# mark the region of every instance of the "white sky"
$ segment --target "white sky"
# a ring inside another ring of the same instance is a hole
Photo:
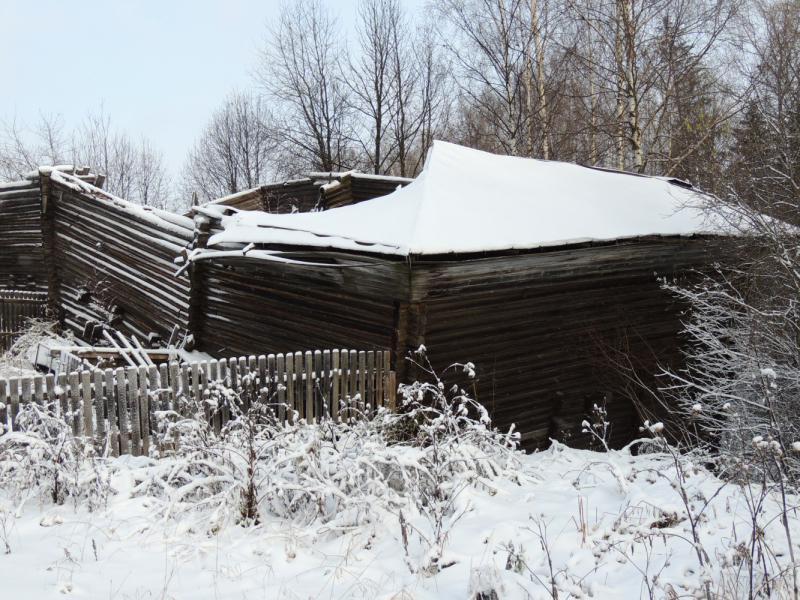
[[[70,129],[90,111],[98,112],[102,103],[115,126],[126,129],[133,138],[143,135],[162,150],[173,175],[177,175],[189,148],[209,118],[233,87],[245,88],[253,84],[248,71],[253,65],[257,46],[263,43],[266,21],[277,16],[278,0],[159,0],[100,1],[78,0],[1,0],[0,5],[0,119],[36,123],[40,112],[62,114]],[[357,0],[328,0],[345,24],[353,21]],[[424,0],[405,0],[408,8],[421,6]]]

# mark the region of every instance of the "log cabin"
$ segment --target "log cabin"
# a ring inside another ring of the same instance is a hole
[[[586,447],[591,441],[581,426],[597,406],[607,411],[613,445],[620,446],[636,436],[645,410],[655,410],[641,391],[632,388],[623,367],[651,385],[658,366],[681,366],[680,307],[660,286],[659,277],[678,278],[709,263],[713,254],[707,242],[721,231],[692,205],[697,193],[686,182],[546,161],[495,155],[436,141],[419,178],[388,196],[321,212],[277,215],[215,206],[199,207],[195,217],[207,224],[208,232],[189,256],[203,302],[191,324],[203,349],[211,354],[242,353],[252,348],[331,347],[390,348],[399,381],[408,383],[432,368],[450,383],[463,387],[487,407],[499,428],[517,427],[524,448],[545,447],[551,437]],[[455,364],[474,363],[475,377],[469,380]],[[425,346],[428,363],[414,360],[419,346]]]
[[[462,386],[488,408],[498,428],[517,427],[525,449],[547,446],[550,437],[581,446],[590,445],[581,425],[596,404],[607,411],[613,445],[620,446],[637,434],[647,400],[621,373],[622,366],[650,385],[658,365],[677,367],[682,363],[680,307],[660,286],[658,277],[680,277],[714,260],[709,242],[721,229],[692,206],[697,192],[684,182],[554,162],[494,155],[437,141],[420,176],[413,181],[354,174],[311,174],[305,179],[257,188],[193,208],[191,218],[132,204],[102,191],[87,170],[42,168],[27,180],[0,188],[0,224],[11,228],[0,240],[0,285],[47,291],[51,309],[65,327],[87,342],[101,340],[104,327],[146,339],[166,340],[177,324],[198,349],[218,358],[310,348],[390,349],[397,380],[407,383],[433,369],[448,382]],[[474,379],[452,364],[474,363]],[[414,361],[422,345],[431,363]]]

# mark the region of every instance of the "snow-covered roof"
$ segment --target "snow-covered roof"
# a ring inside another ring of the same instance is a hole
[[[352,205],[320,212],[275,215],[259,212],[240,212],[222,219],[223,231],[210,237],[208,247],[232,247],[228,244],[262,244],[307,246],[376,252],[393,255],[429,255],[524,249],[655,235],[684,235],[719,232],[706,224],[702,211],[688,207],[697,192],[664,179],[589,168],[573,164],[497,155],[438,141],[429,152],[423,172],[411,184],[389,195]]]

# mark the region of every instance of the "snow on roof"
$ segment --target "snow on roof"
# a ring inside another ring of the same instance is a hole
[[[687,207],[698,193],[664,179],[589,168],[567,163],[496,155],[437,140],[429,153],[422,174],[413,182],[389,195],[352,205],[315,213],[273,214],[251,211],[222,218],[223,231],[210,237],[209,247],[243,243],[295,245],[366,251],[395,255],[428,255],[523,249],[645,236],[719,233],[719,227],[708,227],[701,209]]]

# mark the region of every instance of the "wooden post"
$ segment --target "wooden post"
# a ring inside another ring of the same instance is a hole
[[[70,422],[72,426],[74,436],[79,436],[79,431],[80,423],[79,419],[81,414],[79,408],[79,373],[74,371],[69,374],[70,419]]]
[[[266,404],[269,400],[269,383],[267,379],[268,377],[267,358],[264,354],[258,357],[258,384],[256,388],[261,403]]]
[[[350,389],[349,385],[350,379],[349,353],[346,349],[342,349],[340,353],[341,367],[341,388],[340,399],[341,397],[340,415],[343,422],[349,423],[350,411]]]
[[[286,417],[286,408],[285,404],[286,400],[286,383],[285,376],[286,368],[283,354],[279,353],[276,357],[276,366],[275,381],[277,396],[279,420],[281,424],[285,423]]]
[[[215,358],[208,362],[208,381],[206,384],[206,388],[208,388],[209,382],[217,382],[219,379],[218,369],[219,363]],[[222,407],[218,404],[214,409],[211,418],[215,435],[219,435],[221,428],[221,419]]]
[[[139,394],[138,367],[128,367],[127,372],[128,396],[128,403],[130,407],[130,425],[131,435],[130,454],[134,456],[139,456],[140,452],[141,430],[140,432],[141,421],[140,414]]]
[[[290,410],[294,412],[291,413],[291,422],[295,424],[296,420],[294,413],[297,409],[294,391],[294,355],[288,352],[285,356],[285,368],[286,402]]]
[[[41,408],[43,405],[43,384],[44,378],[41,376],[37,376],[33,379],[34,395],[34,400]]]
[[[7,406],[8,398],[6,390],[7,390],[7,382],[5,378],[0,378],[0,435],[4,434],[8,429],[8,413]]]
[[[174,361],[169,364],[169,378],[171,393],[170,391],[171,398],[170,409],[179,414],[180,414],[180,410],[178,398],[179,392],[179,383],[180,365]]]
[[[193,398],[190,387],[189,374],[189,364],[185,362],[181,364],[181,392],[185,405],[180,407],[180,414],[186,417],[194,417],[194,409],[191,408],[192,396]]]
[[[375,409],[384,406],[383,388],[384,390],[383,381],[383,351],[377,351],[375,359],[375,392],[374,396],[375,400]]]
[[[322,351],[314,350],[314,371],[311,380],[311,396],[314,408],[314,421],[321,424],[323,415],[322,410]],[[307,362],[311,357],[311,353],[307,351],[306,356]]]
[[[83,422],[84,420],[83,434],[87,439],[91,439],[93,435],[92,394],[91,383],[91,372],[87,370],[81,372],[81,385],[83,405]]]
[[[383,356],[383,380],[384,384],[383,397],[383,405],[389,408],[391,412],[394,412],[394,406],[388,401],[391,396],[390,368],[391,353],[388,351],[384,351]]]
[[[129,421],[128,402],[129,394],[125,368],[119,367],[115,372],[117,384],[117,399],[118,417],[119,437],[120,455],[130,454],[129,427]]]
[[[337,424],[340,419],[339,409],[340,387],[340,353],[338,349],[334,349],[331,354],[331,368],[330,405],[331,417]]]
[[[57,414],[58,405],[56,401],[55,384],[55,377],[53,373],[49,373],[45,376],[48,404],[52,404],[53,414]],[[1,392],[0,396],[2,396]]]
[[[365,379],[366,383],[365,388],[365,407],[369,415],[374,414],[375,408],[374,389],[375,369],[375,355],[374,351],[368,351],[366,355],[366,368]]]
[[[161,395],[159,391],[160,387],[159,383],[160,379],[158,367],[154,364],[148,365],[148,374],[149,382],[147,404],[148,408],[147,415],[147,436],[150,440],[152,445],[156,445],[156,441],[155,437],[156,431],[156,421],[155,412],[161,409]]]
[[[170,388],[169,365],[165,363],[159,365],[160,390],[159,394],[160,398],[159,403],[159,410],[164,411],[169,410],[170,406],[169,400],[170,392],[169,393]]]
[[[119,455],[118,427],[117,399],[119,393],[115,391],[114,378],[114,371],[109,368],[104,373],[105,377],[108,425],[108,436],[111,455],[115,457]]]
[[[20,381],[21,381],[21,399],[22,403],[26,405],[30,403],[32,399],[31,386],[31,377],[22,377]]]
[[[142,456],[149,456],[149,444],[150,436],[149,415],[150,411],[149,407],[150,403],[149,392],[149,366],[143,363],[139,368],[139,428],[142,444]]]
[[[314,422],[314,383],[315,375],[313,365],[313,355],[311,351],[306,351],[305,356],[305,409],[306,421],[310,424]]]
[[[257,401],[259,395],[258,392],[259,391],[257,375],[258,375],[258,365],[256,356],[252,355],[248,357],[248,370],[250,382],[249,388],[249,392],[246,397],[247,411],[251,408],[251,402]]]
[[[277,380],[276,377],[276,358],[274,354],[269,354],[267,358],[267,370],[268,368],[267,380],[268,394],[270,403],[276,401]]]
[[[223,385],[229,386],[229,372],[227,359],[219,359],[218,367],[219,369],[219,378]],[[226,402],[223,402],[223,405],[221,409],[221,424],[224,425],[230,420],[230,408]]]
[[[93,372],[94,393],[95,403],[95,418],[97,429],[97,439],[101,446],[105,440],[104,398],[105,396],[103,389],[103,379],[104,373],[99,368]]]
[[[67,393],[67,375],[64,373],[58,373],[58,390],[56,394],[58,397],[60,410],[60,414],[64,422],[69,425],[70,424],[69,417],[69,411]]]
[[[203,408],[203,414],[206,422],[210,423],[211,419],[211,408],[205,397],[205,392],[207,385],[207,361],[201,361],[200,363],[196,362],[192,362],[193,383],[195,387],[195,397],[197,404]]]
[[[359,371],[358,382],[359,404],[358,405],[360,416],[361,418],[365,418],[366,414],[365,410],[366,400],[366,352],[361,350],[358,354],[358,367]]]
[[[303,377],[304,368],[303,363],[303,353],[298,351],[294,355],[295,379],[295,405],[300,419],[305,418],[306,414],[304,410],[304,404],[303,400],[304,396]]]
[[[331,414],[331,354],[330,350],[325,350],[323,353],[323,377],[321,378],[322,398],[324,405],[322,417],[330,420]]]
[[[350,396],[350,404],[351,408],[350,413],[350,422],[354,422],[354,420],[359,418],[358,409],[358,403],[356,397],[358,393],[358,352],[355,350],[349,350],[349,356],[350,378],[349,384],[350,386],[349,392]]]
[[[396,372],[392,371],[391,370],[389,380],[390,380],[389,399],[389,408],[392,413],[396,412],[396,395],[397,387],[396,376]]]

